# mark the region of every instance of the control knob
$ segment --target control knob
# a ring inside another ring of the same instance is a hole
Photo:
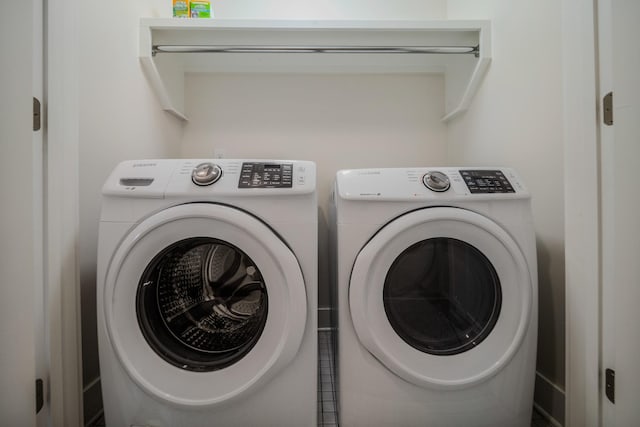
[[[423,184],[428,188],[433,191],[438,192],[444,192],[450,188],[450,181],[446,174],[439,171],[430,171],[423,176]]]
[[[191,175],[193,183],[199,186],[206,186],[211,185],[218,181],[222,175],[222,169],[217,165],[213,163],[209,162],[205,162],[197,165],[193,170]]]

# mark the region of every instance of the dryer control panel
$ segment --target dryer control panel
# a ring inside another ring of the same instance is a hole
[[[460,170],[460,173],[471,194],[484,193],[514,193],[515,191],[507,178],[501,170]]]
[[[353,200],[411,200],[422,199],[437,200],[442,203],[459,200],[493,200],[530,198],[529,194],[521,179],[512,168],[497,167],[419,167],[415,168],[398,168],[356,169],[339,171],[335,182],[341,198]]]

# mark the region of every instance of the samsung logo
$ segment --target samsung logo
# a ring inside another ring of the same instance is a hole
[[[139,167],[153,167],[157,166],[157,163],[134,163],[133,166],[134,168]]]
[[[359,170],[358,175],[379,175],[382,173],[379,171],[360,171]]]

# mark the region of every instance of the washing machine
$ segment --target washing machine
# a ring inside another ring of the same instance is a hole
[[[434,168],[348,169],[338,172],[333,193],[332,230],[337,317],[337,362],[339,417],[341,426],[528,427],[531,421],[537,338],[537,286],[536,251],[529,192],[514,170],[507,168],[454,167]]]
[[[97,286],[99,356],[106,425],[110,427],[137,426],[171,427],[238,426],[316,426],[317,408],[317,205],[315,167],[313,162],[215,159],[207,159],[125,161],[117,166],[104,185],[99,231]]]

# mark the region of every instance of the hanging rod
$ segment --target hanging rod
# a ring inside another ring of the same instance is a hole
[[[477,57],[479,54],[479,46],[289,46],[285,45],[271,46],[252,46],[204,45],[154,45],[152,49],[152,55],[154,56],[158,53],[300,53],[375,54],[472,54]]]

